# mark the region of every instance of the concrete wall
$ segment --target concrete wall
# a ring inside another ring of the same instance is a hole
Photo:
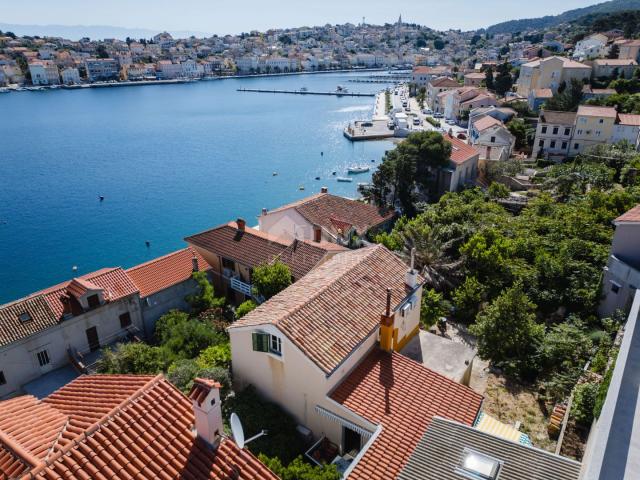
[[[10,395],[19,391],[20,387],[47,372],[68,364],[67,348],[72,347],[83,353],[90,351],[85,330],[96,326],[101,346],[113,342],[127,331],[121,329],[119,316],[126,312],[130,313],[132,325],[143,331],[143,324],[140,309],[139,296],[136,294],[112,303],[108,303],[76,317],[66,320],[55,326],[7,346],[0,348],[0,368],[4,373],[7,383],[0,387],[0,398]],[[51,362],[44,367],[40,367],[36,355],[43,349],[47,350]]]
[[[612,243],[612,254],[625,262],[636,266],[640,266],[640,223],[628,223],[630,224],[621,223],[616,226],[616,229]]]
[[[141,308],[144,330],[144,334],[147,338],[151,338],[154,334],[156,322],[161,316],[174,309],[188,311],[190,307],[184,298],[197,292],[197,283],[192,279],[188,280],[141,299]],[[216,296],[220,293],[216,291]]]

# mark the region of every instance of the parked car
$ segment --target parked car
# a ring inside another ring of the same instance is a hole
[[[418,126],[421,124],[420,119],[416,117],[416,118],[413,119],[413,125]]]
[[[434,112],[430,109],[423,109],[422,113],[426,115],[432,115],[433,113]]]
[[[443,118],[445,116],[441,113],[435,113],[433,116],[434,118],[439,119]]]

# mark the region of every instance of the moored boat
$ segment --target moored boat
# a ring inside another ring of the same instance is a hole
[[[352,178],[344,177],[338,177],[337,180],[339,182],[352,182],[353,180]]]
[[[367,166],[363,165],[359,166],[354,166],[348,167],[347,171],[348,171],[349,174],[354,174],[365,173],[369,171],[371,169]]]

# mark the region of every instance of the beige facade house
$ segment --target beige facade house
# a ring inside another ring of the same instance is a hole
[[[481,87],[482,83],[486,78],[486,74],[478,72],[471,72],[464,75],[464,86]]]
[[[573,79],[585,82],[590,79],[592,71],[592,67],[588,65],[568,59],[564,57],[553,56],[545,59],[538,59],[522,65],[517,84],[517,94],[528,99],[531,90],[550,89],[555,93],[562,83],[569,84]]]
[[[570,151],[570,155],[573,156],[583,152],[588,147],[598,144],[606,143],[612,140],[614,128],[617,118],[617,112],[615,108],[611,107],[601,107],[581,105],[578,109],[576,116],[576,123]]]
[[[459,88],[460,84],[454,79],[449,77],[438,77],[431,80],[428,84],[426,98],[428,107],[437,112],[440,107],[438,104],[438,95],[442,92],[454,89]]]
[[[616,42],[619,46],[619,53],[618,58],[631,60],[640,61],[640,40],[630,40],[627,39]]]
[[[546,111],[542,110],[540,114],[538,121],[534,143],[532,151],[532,159],[542,155],[548,158],[556,158],[560,159],[565,158],[570,154],[572,145],[571,143],[575,126],[576,112],[566,112]]]
[[[503,123],[503,122],[493,117],[487,115],[470,122],[469,133],[469,141],[480,153],[480,160],[496,160],[503,161],[509,159],[515,146],[515,138]]]
[[[230,326],[233,372],[237,389],[252,385],[262,394],[280,405],[313,434],[317,442],[306,454],[310,462],[338,459],[343,478],[362,479],[395,478],[422,431],[435,411],[442,411],[468,424],[473,422],[480,406],[480,397],[466,387],[426,369],[423,365],[397,353],[418,331],[422,290],[421,278],[382,245],[341,253]],[[391,442],[398,448],[387,452]]]
[[[422,87],[426,88],[433,78],[451,75],[451,67],[442,65],[433,67],[425,66],[417,66],[413,68],[412,75],[412,82],[418,89]]]
[[[311,196],[273,210],[263,209],[262,213],[259,218],[259,231],[290,241],[297,239],[317,242],[322,241],[348,246],[353,246],[354,236],[361,237],[372,231],[383,229],[392,221],[394,215],[392,211],[384,211],[375,206],[358,201],[330,194],[323,188],[321,193]]]
[[[593,61],[593,74],[595,78],[606,77],[611,77],[616,74],[620,78],[631,79],[638,65],[637,61],[633,59],[598,59]]]

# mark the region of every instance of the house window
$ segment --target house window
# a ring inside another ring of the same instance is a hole
[[[547,132],[547,126],[542,126],[541,131],[542,134],[546,134]]]
[[[36,354],[38,361],[40,367],[44,367],[50,363],[50,360],[48,352],[46,349],[40,351]]]
[[[565,136],[569,136],[570,134],[570,128],[565,128],[564,133]]]
[[[539,143],[539,147],[542,148],[544,147],[544,140],[540,140]]]
[[[604,120],[603,119],[599,119],[599,124],[603,124],[604,122]]]
[[[132,323],[129,311],[125,313],[120,315],[119,317],[120,323],[120,327],[124,329],[125,328],[129,327]]]
[[[31,321],[32,319],[31,315],[27,312],[24,312],[18,316],[18,318],[21,323],[25,323]]]
[[[90,309],[100,306],[100,302],[98,294],[94,294],[89,296],[88,295],[87,300]]]
[[[226,277],[229,277],[235,274],[235,262],[226,258],[222,258],[223,275]]]
[[[0,371],[0,386],[3,385],[4,385],[8,382],[6,382],[6,378],[3,371]]]
[[[461,457],[459,466],[456,469],[457,472],[467,477],[480,480],[496,480],[501,469],[501,462],[496,459],[470,449],[465,448]]]
[[[580,129],[576,131],[577,135],[582,135],[583,131],[583,130]]]
[[[558,134],[559,129],[558,127],[554,127],[553,130],[553,134],[556,135]]]
[[[282,355],[282,347],[281,338],[277,336],[262,332],[253,332],[252,335],[253,351],[268,353],[280,356]]]
[[[599,130],[596,131],[596,136],[600,136],[601,135],[601,131]]]
[[[495,143],[496,139],[496,137],[494,136],[492,136],[490,141],[491,143]]]
[[[555,148],[556,146],[556,141],[554,140],[550,142],[550,148]]]
[[[567,144],[568,146],[567,142],[562,142],[562,149],[565,150],[567,149]]]
[[[576,150],[579,149],[579,143],[575,143],[574,145],[574,149]]]

